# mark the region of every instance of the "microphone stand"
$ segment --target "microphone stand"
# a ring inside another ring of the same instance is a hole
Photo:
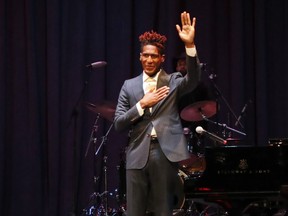
[[[88,80],[86,76],[85,79],[84,84],[83,86],[80,94],[75,105],[74,104],[73,110],[71,114],[70,119],[66,128],[70,128],[69,127],[73,119],[74,125],[73,132],[74,136],[73,147],[73,157],[74,175],[72,181],[73,192],[72,209],[69,215],[74,216],[78,215],[77,214],[77,204],[79,180],[78,176],[79,172],[78,153],[77,149],[79,149],[78,143],[77,140],[78,140],[76,135],[77,135],[79,111],[82,103],[81,103],[84,97],[87,90]],[[91,68],[89,65],[89,74],[91,73],[93,69],[93,65],[91,63]],[[105,62],[101,62],[101,66],[103,66],[108,63]],[[99,63],[98,66],[100,66]]]
[[[208,77],[209,79],[216,91],[217,96],[221,96],[220,97],[224,102],[224,103],[229,110],[230,112],[236,120],[238,119],[237,115],[235,113],[232,109],[225,97],[223,95],[218,87],[215,82],[214,79],[217,76],[212,74],[210,75],[208,75]],[[246,134],[239,131],[239,132],[236,130],[228,127],[227,124],[224,128],[224,125],[219,125],[219,122],[217,125],[221,126],[225,129],[224,130],[227,128],[228,129],[236,132],[236,131],[241,134],[246,136]],[[244,128],[241,122],[239,122],[239,125],[243,128]],[[206,67],[204,67],[204,72],[207,73]],[[217,110],[218,108],[218,103],[217,105]]]
[[[246,133],[239,131],[230,127],[225,124],[222,124],[218,122],[215,122],[209,119],[203,114],[201,114],[203,119],[204,120],[208,122],[212,123],[219,126],[223,128],[223,130],[227,129],[229,130],[245,136],[246,136]]]
[[[77,151],[79,148],[78,143],[78,139],[77,135],[79,114],[81,106],[82,103],[81,103],[85,95],[88,83],[87,79],[85,79],[81,92],[73,108],[72,112],[70,116],[70,119],[66,127],[68,129],[72,122],[73,122],[74,127],[73,128],[73,135],[74,133],[73,142],[73,161],[74,173],[72,181],[73,192],[72,209],[69,215],[74,216],[78,215],[77,214],[77,208],[78,188],[79,179],[78,177],[79,172],[78,155],[78,151]]]

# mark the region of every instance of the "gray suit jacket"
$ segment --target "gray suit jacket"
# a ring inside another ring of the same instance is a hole
[[[178,99],[184,94],[194,89],[200,79],[201,73],[199,62],[197,57],[192,57],[186,56],[187,68],[187,74],[184,78],[180,73],[167,74],[164,70],[161,70],[158,78],[157,87],[158,88],[166,85],[170,87],[170,91],[167,97],[161,101],[152,108],[152,113],[147,117],[146,115],[140,116],[137,109],[136,104],[144,95],[143,86],[143,73],[136,77],[125,81],[121,89],[119,96],[115,114],[114,125],[116,131],[121,131],[126,129],[130,129],[130,137],[129,144],[126,150],[126,169],[140,169],[144,167],[148,160],[150,140],[150,135],[153,125],[156,131],[160,146],[167,159],[173,162],[177,162],[189,158],[189,153],[187,147],[187,141],[184,135],[178,110]]]

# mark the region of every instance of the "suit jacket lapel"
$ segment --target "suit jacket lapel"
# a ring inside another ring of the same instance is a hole
[[[164,86],[169,86],[170,75],[168,75],[162,68],[161,71],[158,73],[160,73],[158,77],[157,85],[157,89]],[[162,103],[162,101],[156,104],[156,105],[152,107],[152,114]]]
[[[136,101],[138,101],[142,99],[144,95],[143,84],[143,72],[142,74],[138,76],[136,80],[133,84],[133,89],[132,87],[131,91],[133,91],[133,93],[136,99]],[[128,91],[130,91],[130,90],[129,88]],[[139,87],[140,85],[140,89]]]
[[[160,73],[158,77],[157,85],[157,89],[161,87],[166,85],[167,86],[168,86],[170,77],[170,75],[169,75],[163,70],[162,70],[158,73]]]

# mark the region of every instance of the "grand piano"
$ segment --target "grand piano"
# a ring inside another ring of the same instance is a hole
[[[249,145],[245,145],[237,143],[227,143],[227,145],[205,145],[204,152],[193,152],[193,141],[191,147],[188,142],[189,149],[192,149],[190,159],[180,162],[180,175],[184,180],[184,184],[185,204],[184,209],[189,209],[185,216],[204,215],[256,216],[260,215],[267,216],[271,215],[276,216],[282,216],[286,215],[288,193],[288,138],[280,139],[270,139],[266,145],[257,147],[253,144]],[[207,89],[203,87],[199,95],[204,96],[205,100],[195,102],[191,101],[192,97],[194,93],[190,93],[183,99],[179,109],[181,118],[184,123],[188,122],[189,127],[194,126],[192,123],[205,123],[205,128],[209,122],[210,125],[225,126],[208,119],[217,113],[218,107],[217,103],[209,97],[209,94],[204,94]],[[219,213],[210,214],[206,212],[199,213],[197,206],[205,207],[214,206],[219,207]],[[243,134],[238,131],[225,125],[226,129]],[[282,208],[283,212],[279,213]],[[204,205],[196,205],[200,203]]]
[[[193,203],[203,203],[207,206],[212,204],[216,204],[223,208],[225,213],[219,215],[276,215],[275,211],[286,211],[287,207],[288,169],[288,145],[280,145],[276,143],[261,147],[249,146],[231,146],[209,147],[205,147],[205,157],[199,158],[201,167],[195,167],[192,169],[186,164],[181,167],[184,173],[184,187],[185,199]],[[288,213],[276,214],[280,216],[288,215]],[[192,159],[197,162],[197,157]]]

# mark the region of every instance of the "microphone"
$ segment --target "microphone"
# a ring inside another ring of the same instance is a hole
[[[196,132],[199,134],[203,134],[205,135],[212,140],[223,144],[227,144],[227,141],[221,138],[216,135],[205,130],[200,126],[196,127]]]
[[[86,65],[86,67],[94,69],[98,68],[103,67],[108,64],[106,63],[108,62],[102,61],[97,61],[99,62],[95,62],[88,65]]]

